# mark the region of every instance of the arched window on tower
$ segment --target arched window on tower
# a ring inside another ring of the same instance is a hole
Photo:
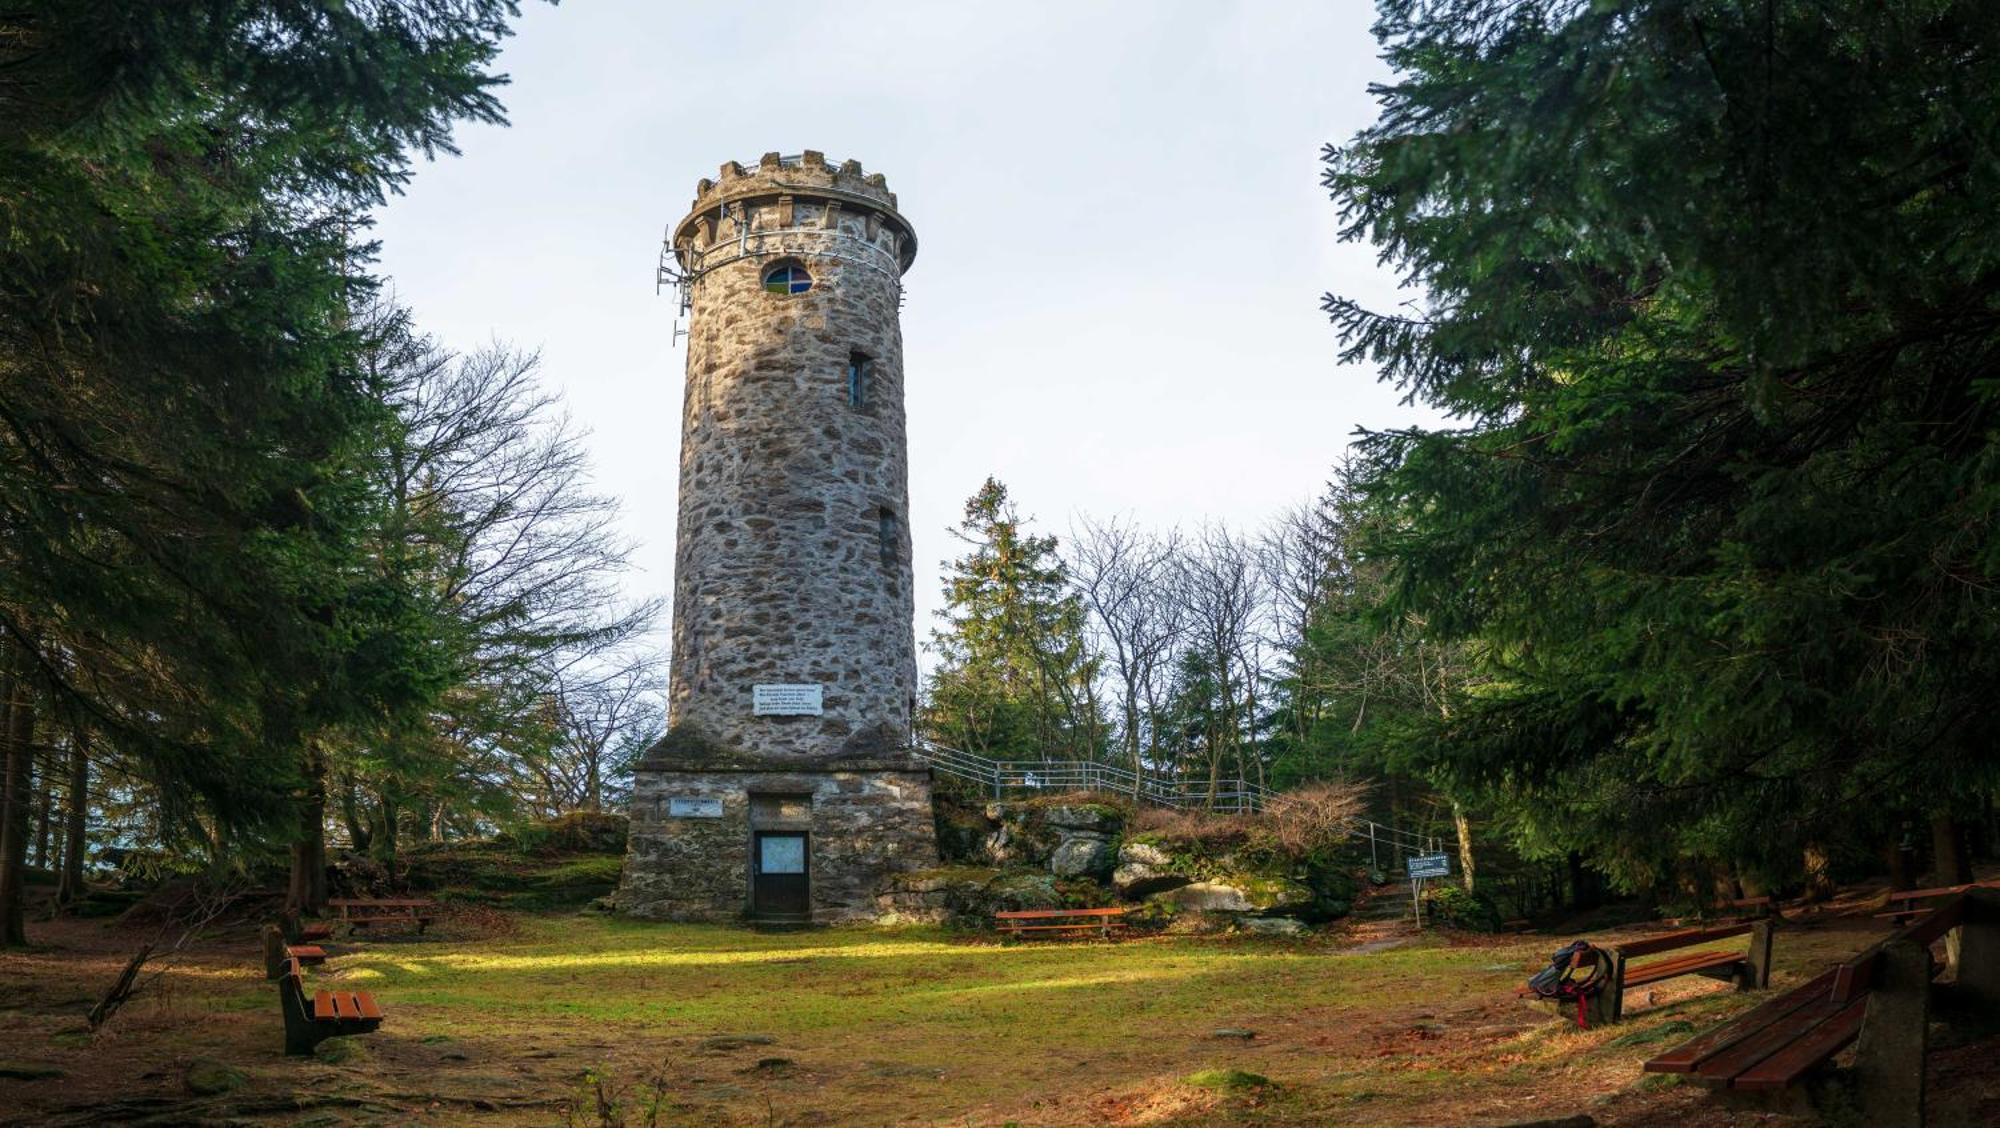
[[[784,295],[803,293],[812,288],[813,281],[803,265],[796,263],[781,263],[768,269],[763,276],[763,290],[768,293]]]

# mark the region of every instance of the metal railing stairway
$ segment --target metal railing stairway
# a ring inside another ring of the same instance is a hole
[[[1224,814],[1258,813],[1278,793],[1262,785],[1240,779],[1214,780],[1192,776],[1139,775],[1126,767],[1094,761],[1003,761],[918,739],[914,750],[937,774],[970,783],[997,800],[1012,794],[1070,791],[1103,791],[1132,797],[1135,801],[1182,810],[1204,810]],[[1392,860],[1417,854],[1438,853],[1439,839],[1359,819],[1348,828],[1351,837],[1369,841],[1372,866],[1381,867],[1384,853]]]

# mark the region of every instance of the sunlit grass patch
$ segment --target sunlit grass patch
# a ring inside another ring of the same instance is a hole
[[[1632,1071],[1666,1034],[1616,1041],[1636,1032],[1701,1025],[1743,1003],[1739,996],[1675,1000],[1619,1029],[1577,1031],[1572,1012],[1544,1014],[1514,999],[1513,990],[1545,956],[1546,939],[1463,947],[1435,937],[1358,955],[1329,944],[1207,937],[1144,938],[1116,944],[997,944],[931,927],[845,928],[773,934],[715,925],[663,925],[585,915],[521,918],[518,930],[495,939],[373,948],[338,956],[331,970],[366,987],[385,1003],[399,1038],[446,1038],[484,1068],[517,1068],[528,1050],[567,1080],[589,1067],[623,1079],[665,1076],[673,1100],[715,1123],[762,1123],[764,1100],[819,1122],[996,1124],[1177,1123],[1227,1111],[1304,1124],[1365,1107],[1357,1122],[1403,1123],[1416,1110],[1577,1081],[1580,1071]],[[1195,1082],[1207,1070],[1264,1076],[1277,1084],[1243,1089]],[[785,1059],[784,1068],[757,1069],[762,1058]]]

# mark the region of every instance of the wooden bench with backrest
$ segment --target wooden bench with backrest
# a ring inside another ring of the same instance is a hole
[[[298,910],[294,909],[286,909],[280,916],[280,927],[286,941],[295,944],[312,943],[332,938],[333,926],[326,922],[304,923]]]
[[[1782,919],[1783,915],[1775,895],[1762,895],[1715,903],[1694,916],[1676,918],[1668,923],[1677,924],[1688,920],[1698,921],[1713,920],[1718,917],[1734,922],[1774,917]]]
[[[1873,914],[1876,918],[1888,918],[1894,927],[1901,927],[1912,919],[1930,911],[1935,905],[1918,903],[1956,896],[1976,888],[2000,888],[2000,882],[1975,882],[1958,885],[1925,889],[1890,891],[1887,901],[1887,911]]]
[[[364,928],[383,923],[408,923],[414,925],[420,935],[431,921],[436,902],[425,899],[332,899],[327,903],[336,913],[340,921],[347,924],[352,929]]]
[[[301,965],[312,966],[323,964],[327,958],[327,953],[319,946],[287,943],[284,938],[282,929],[275,925],[266,925],[261,933],[267,978],[275,980],[283,974],[287,960],[297,960]]]
[[[1924,1079],[1932,979],[1945,967],[1956,971],[1957,990],[1985,1007],[2000,1006],[2000,895],[1976,890],[1942,903],[1925,917],[1864,952],[1784,994],[1643,1064],[1645,1072],[1686,1074],[1718,1090],[1753,1093],[1787,1090],[1859,1039],[1854,1068],[1864,1108],[1876,1128],[1897,1128],[1924,1124]],[[1947,958],[1941,966],[1933,962],[1929,948],[1940,939],[1947,939]]]
[[[1769,919],[1675,932],[1597,948],[1583,955],[1577,966],[1590,967],[1597,958],[1609,961],[1601,989],[1585,1004],[1584,1021],[1593,1026],[1618,1022],[1623,1015],[1623,991],[1686,975],[1699,975],[1732,981],[1740,991],[1768,986],[1775,928]],[[1748,951],[1702,950],[1635,966],[1630,961],[1637,958],[1706,945],[1748,934]],[[1516,992],[1524,998],[1534,994],[1525,986]]]
[[[1123,907],[1105,908],[1001,911],[994,914],[997,925],[1004,932],[1014,938],[1110,937],[1123,931],[1127,924],[1122,918],[1130,910]]]
[[[379,1028],[384,1018],[383,1012],[368,992],[318,991],[308,998],[305,988],[303,968],[297,959],[287,959],[278,983],[285,1030],[285,1052],[289,1055],[309,1055],[320,1042],[332,1037],[373,1032]]]

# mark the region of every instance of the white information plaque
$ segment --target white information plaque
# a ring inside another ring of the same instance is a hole
[[[721,798],[670,797],[668,801],[668,816],[676,818],[721,818],[724,812]]]
[[[761,684],[753,686],[753,715],[821,715],[823,711],[823,687],[818,684]]]

